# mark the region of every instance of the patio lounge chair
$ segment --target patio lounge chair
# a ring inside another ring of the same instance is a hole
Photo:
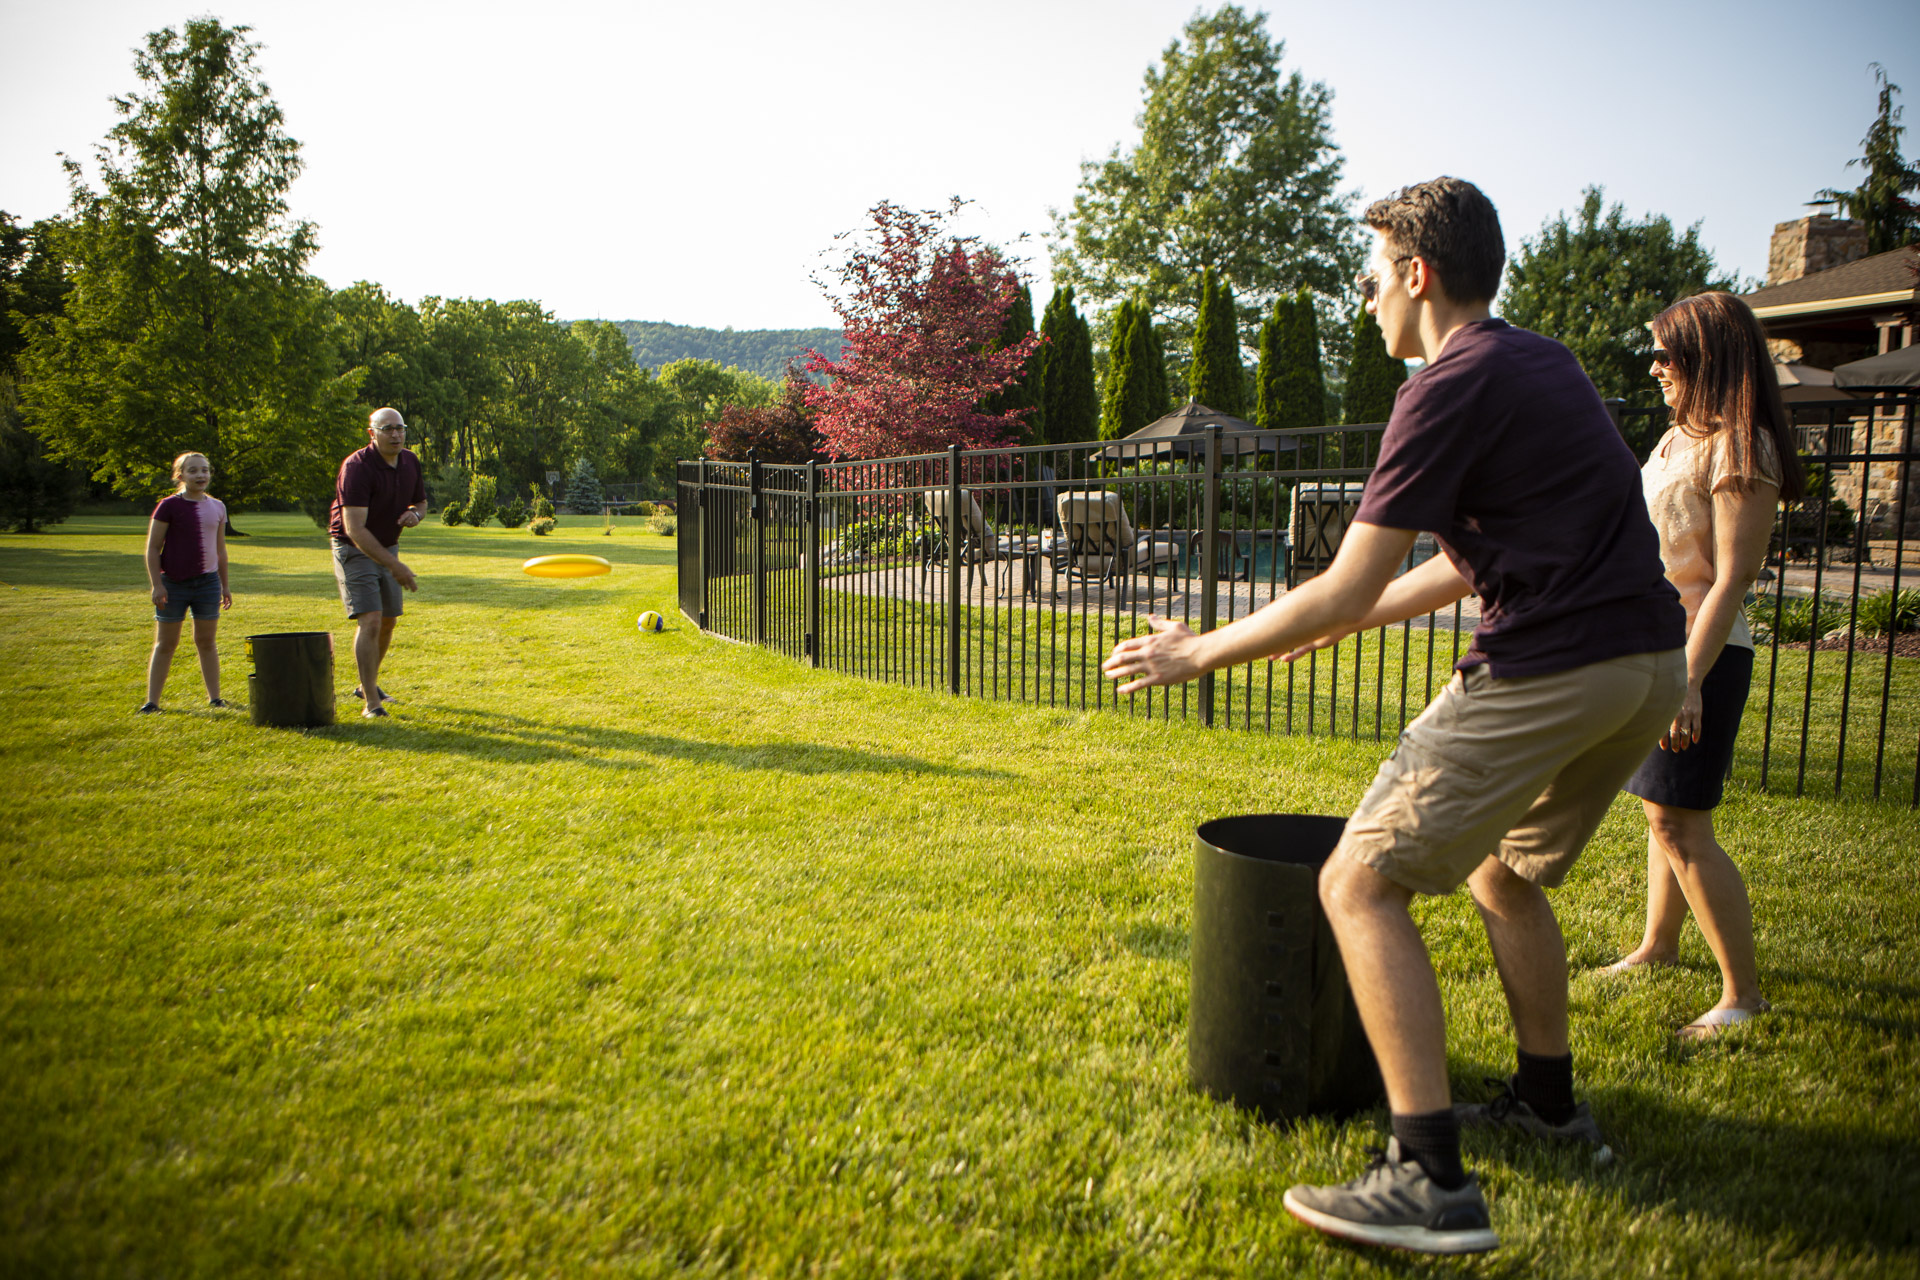
[[[1143,567],[1151,578],[1162,564],[1172,571],[1179,558],[1179,547],[1173,538],[1166,535],[1140,536],[1132,528],[1119,494],[1111,492],[1061,494],[1057,500],[1057,512],[1064,549],[1064,570],[1070,578],[1116,584],[1119,604],[1124,608],[1130,581]]]
[[[1028,549],[1025,540],[996,535],[989,528],[978,502],[967,491],[961,490],[960,562],[966,567],[969,586],[974,565],[1006,565],[1009,588],[1011,584],[1011,564],[1026,554]],[[935,489],[922,494],[923,502],[937,535],[926,541],[922,564],[923,584],[928,569],[935,564],[944,564],[953,540],[952,522],[948,518],[950,495],[946,489]]]

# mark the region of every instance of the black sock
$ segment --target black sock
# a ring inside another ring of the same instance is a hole
[[[1573,1117],[1576,1107],[1573,1092],[1572,1055],[1538,1056],[1517,1049],[1517,1071],[1513,1088],[1520,1101],[1525,1102],[1539,1118],[1551,1125],[1562,1125]]]
[[[1391,1117],[1393,1133],[1399,1142],[1402,1158],[1416,1160],[1434,1183],[1447,1190],[1456,1190],[1468,1180],[1461,1160],[1459,1126],[1453,1111],[1450,1107],[1436,1112],[1413,1114],[1394,1113]]]

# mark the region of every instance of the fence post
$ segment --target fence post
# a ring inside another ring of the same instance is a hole
[[[1623,398],[1610,397],[1603,399],[1603,404],[1617,432],[1624,440],[1626,436],[1623,411],[1627,403]]]
[[[762,488],[762,467],[756,450],[749,453],[749,497],[752,534],[751,565],[752,643],[764,646],[766,638],[765,512]]]
[[[948,565],[947,616],[947,660],[949,693],[957,696],[962,692],[960,606],[962,596],[959,533],[961,527],[960,446],[954,443],[948,449],[948,500],[945,526],[946,550]]]
[[[709,502],[707,473],[708,463],[704,457],[698,460],[698,485],[695,496],[695,515],[699,568],[697,625],[704,633],[708,625],[708,580],[711,551],[709,539]]]
[[[1222,429],[1218,424],[1207,428],[1207,446],[1203,512],[1201,633],[1211,632],[1215,627],[1218,614],[1218,542],[1220,518],[1219,503],[1220,496]],[[1197,679],[1200,715],[1203,726],[1212,727],[1214,722],[1214,672],[1208,671]]]
[[[821,576],[820,555],[820,517],[818,497],[818,460],[809,459],[806,472],[804,555],[805,563],[805,647],[810,666],[818,669],[822,661],[821,651],[819,585]]]

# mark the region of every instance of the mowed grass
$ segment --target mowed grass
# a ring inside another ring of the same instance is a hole
[[[1575,963],[1574,1032],[1582,1087],[1622,1156],[1611,1168],[1500,1136],[1467,1138],[1505,1245],[1475,1261],[1421,1260],[1334,1245],[1291,1222],[1279,1202],[1291,1182],[1350,1177],[1384,1133],[1384,1112],[1285,1128],[1257,1123],[1187,1086],[1186,1051],[1192,828],[1209,817],[1256,810],[1345,812],[1362,794],[1385,745],[1240,734],[882,686],[698,635],[675,611],[673,542],[635,531],[417,529],[402,549],[421,574],[382,681],[400,700],[390,723],[364,723],[343,696],[354,680],[323,538],[303,517],[245,516],[232,549],[237,602],[220,635],[230,696],[246,698],[246,633],[327,628],[336,636],[341,723],[304,734],[205,709],[189,644],[177,659],[162,717],[135,717],[151,629],[136,519],[76,519],[45,535],[0,537],[0,760],[8,792],[0,811],[0,1275],[1490,1275],[1913,1275],[1920,1266],[1920,900],[1912,870],[1920,823],[1904,804],[1732,792],[1720,825],[1752,888],[1770,1017],[1706,1047],[1678,1048],[1670,1032],[1714,1000],[1719,979],[1693,930],[1680,969],[1623,981],[1591,973],[1637,939],[1643,898],[1643,822],[1623,798],[1556,901]],[[1457,1094],[1512,1068],[1504,1006],[1472,905],[1460,894],[1417,908],[1443,979]],[[556,550],[608,555],[614,574],[566,583],[524,577],[520,560]],[[669,614],[667,634],[635,631],[643,608]]]

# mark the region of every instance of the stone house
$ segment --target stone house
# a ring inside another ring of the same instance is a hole
[[[1830,370],[1845,363],[1914,344],[1920,316],[1920,254],[1913,246],[1868,256],[1865,225],[1821,213],[1776,225],[1771,242],[1767,284],[1744,297],[1762,323],[1775,362]],[[1901,464],[1853,464],[1833,477],[1836,495],[1864,520],[1871,539],[1891,538],[1895,513],[1904,511],[1907,538],[1920,537],[1920,496],[1902,493]],[[1864,401],[1857,412],[1817,414],[1822,423],[1834,418],[1842,431],[1823,447],[1843,448],[1887,455],[1909,447],[1910,412],[1874,410]],[[1804,425],[1812,421],[1804,411],[1796,415]]]

